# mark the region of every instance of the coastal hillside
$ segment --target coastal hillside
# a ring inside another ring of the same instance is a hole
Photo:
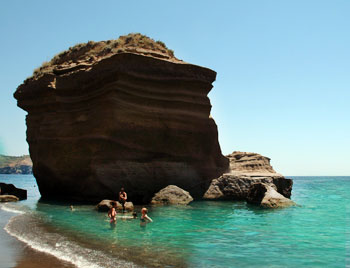
[[[32,163],[31,159],[29,155],[17,156],[10,156],[0,155],[0,174],[31,174],[32,172]]]
[[[33,169],[42,197],[82,200],[95,202],[104,199],[114,199],[122,186],[127,189],[128,197],[136,203],[148,203],[155,193],[169,185],[175,185],[189,192],[195,198],[201,198],[212,180],[222,174],[229,167],[229,160],[222,155],[218,139],[217,125],[210,115],[211,105],[208,95],[216,78],[216,72],[207,68],[187,63],[176,58],[173,52],[164,43],[140,34],[130,34],[117,39],[79,44],[59,54],[36,70],[31,77],[18,87],[14,95],[17,100],[17,105],[29,113],[26,118],[27,130],[27,138],[33,162]]]

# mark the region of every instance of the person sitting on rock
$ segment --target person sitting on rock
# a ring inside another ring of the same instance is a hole
[[[116,223],[116,218],[117,214],[116,210],[117,206],[116,202],[112,202],[112,206],[109,211],[108,213],[108,217],[111,219],[110,222],[111,223]]]
[[[127,199],[127,195],[126,192],[125,192],[123,187],[122,187],[119,193],[119,202],[121,203],[122,207],[123,214],[125,211],[125,204]]]
[[[146,226],[147,222],[153,222],[153,221],[147,214],[148,211],[147,208],[142,208],[141,210],[141,214],[142,214],[140,218],[140,226]]]

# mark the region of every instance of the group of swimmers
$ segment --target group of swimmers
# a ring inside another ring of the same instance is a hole
[[[112,224],[116,224],[117,219],[117,202],[113,201],[112,203],[112,207],[110,209],[108,213],[108,217],[110,218],[110,223]],[[140,224],[141,226],[145,226],[148,222],[152,222],[153,221],[147,214],[148,210],[144,206],[141,210]],[[121,190],[119,193],[119,202],[121,202],[123,214],[125,211],[125,204],[127,199],[127,195],[123,187]],[[133,211],[132,216],[123,216],[120,218],[127,219],[137,219],[137,213]]]

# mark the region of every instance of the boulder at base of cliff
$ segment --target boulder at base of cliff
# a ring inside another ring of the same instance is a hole
[[[285,197],[276,191],[276,189],[275,185],[271,185],[264,183],[256,183],[251,186],[247,198],[247,202],[253,204],[258,205],[265,208],[282,208],[289,207],[295,205],[297,205],[293,201]]]
[[[122,211],[122,206],[118,201],[110,200],[102,200],[96,207],[99,212],[108,212],[111,207],[112,209],[112,203],[115,202],[117,203],[117,211]],[[132,211],[134,210],[134,206],[132,202],[126,202],[125,205],[125,210],[128,211]]]
[[[13,195],[0,195],[0,202],[14,202],[19,201],[19,198]]]
[[[27,199],[27,190],[22,189],[18,188],[17,188],[12,184],[0,183],[0,194],[5,195],[13,195],[17,197],[18,197],[19,200],[22,200]]]
[[[161,190],[157,193],[155,195],[152,199],[151,204],[169,204],[182,205],[186,205],[192,201],[193,201],[193,199],[191,195],[186,191],[174,185],[169,185]]]

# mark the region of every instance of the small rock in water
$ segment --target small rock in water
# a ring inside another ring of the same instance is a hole
[[[122,211],[122,206],[118,201],[110,200],[102,200],[96,207],[98,211],[103,212],[108,212],[111,207],[112,209],[112,202],[116,202],[117,204],[117,211]],[[132,211],[134,210],[134,206],[132,202],[126,202],[125,205],[125,210],[128,211]]]
[[[132,202],[127,202],[123,205],[125,206],[125,211],[129,211],[130,212],[134,210],[134,206]],[[123,209],[122,204],[118,202],[117,203],[117,211],[122,211]]]
[[[174,185],[170,185],[157,192],[151,201],[151,204],[173,204],[186,205],[192,201],[193,201],[193,199],[191,195],[186,191]]]

